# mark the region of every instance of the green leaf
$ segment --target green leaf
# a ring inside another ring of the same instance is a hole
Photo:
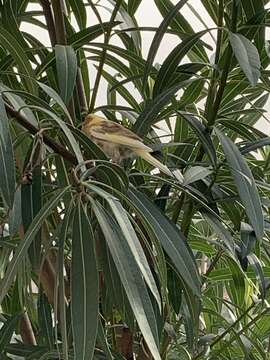
[[[133,16],[137,10],[140,5],[142,1],[143,0],[128,0],[128,11],[131,16]]]
[[[210,136],[205,127],[194,115],[178,111],[176,112],[183,117],[189,124],[197,135],[202,144],[203,147],[205,151],[208,155],[214,167],[215,165],[216,167],[216,151]]]
[[[79,164],[83,163],[84,161],[80,148],[73,135],[66,123],[62,120],[54,113],[53,112],[43,108],[36,106],[31,106],[31,107],[36,109],[48,115],[49,115],[50,119],[54,120],[59,126],[62,130],[66,136],[69,142],[71,149],[73,150]]]
[[[194,259],[186,242],[186,240],[180,231],[168,218],[161,213],[157,206],[156,206],[144,195],[133,188],[128,191],[129,198],[132,204],[140,214],[144,222],[154,231],[155,235],[159,240],[166,253],[168,254],[180,277],[185,286],[191,290],[195,296],[200,296],[200,279]]]
[[[72,244],[72,257],[71,280],[71,302],[72,322],[74,345],[74,353],[76,359],[87,360],[92,359],[94,351],[96,340],[98,325],[99,287],[95,248],[95,243],[92,228],[83,205],[79,202],[74,216]]]
[[[77,70],[77,61],[76,54],[71,46],[55,45],[55,52],[57,72],[58,82],[61,96],[65,104],[67,105],[73,93],[74,88],[76,80]]]
[[[144,135],[148,133],[151,127],[154,123],[158,121],[157,117],[160,111],[164,109],[164,107],[170,103],[173,97],[178,90],[187,85],[191,83],[194,80],[188,80],[178,83],[178,84],[167,89],[153,99],[148,102],[147,103],[144,109],[141,113],[137,119],[133,129],[136,133],[140,135]]]
[[[25,233],[27,231],[33,220],[38,213],[42,207],[42,181],[41,166],[39,163],[34,169],[32,175],[32,179],[31,183],[26,183],[21,185],[21,210],[23,227]],[[33,270],[38,271],[40,267],[41,253],[41,230],[36,235],[34,240],[30,246],[28,251],[29,253],[29,258],[33,268]],[[37,149],[37,151],[42,151],[41,149]],[[37,156],[41,156],[40,152]],[[24,205],[27,204],[27,207]],[[41,161],[41,159],[38,160]]]
[[[110,195],[106,192],[93,185],[88,185],[88,189],[89,188],[93,189],[96,193],[103,197],[108,203],[117,222],[125,238],[132,255],[138,265],[138,267],[154,297],[158,305],[159,310],[161,310],[161,304],[159,292],[156,285],[154,278],[148,264],[147,259],[143,251],[135,231],[133,228],[131,223],[125,210],[122,206],[119,200]]]
[[[161,41],[167,30],[171,22],[179,11],[185,4],[188,0],[180,0],[163,19],[158,29],[155,34],[150,47],[148,54],[147,61],[144,73],[143,82],[143,88],[146,85],[155,57],[160,46]]]
[[[245,211],[254,230],[258,239],[262,239],[264,232],[264,219],[263,215],[261,202],[258,191],[256,187],[255,181],[252,174],[250,169],[245,159],[235,144],[219,130],[215,128],[215,131],[220,141],[228,163],[231,169],[232,175],[240,197],[243,204],[245,208]]]
[[[83,0],[68,0],[69,3],[71,7],[75,17],[80,29],[84,29],[86,27],[86,23],[87,17],[85,3],[84,5]]]
[[[80,48],[85,45],[90,43],[93,40],[104,33],[104,31],[107,31],[112,28],[116,26],[120,23],[119,21],[115,21],[113,22],[104,22],[104,23],[91,26],[76,33],[71,35],[68,39],[68,44],[73,46],[76,49]]]
[[[37,87],[35,83],[34,76],[34,72],[31,66],[31,64],[24,50],[20,44],[17,40],[12,34],[2,27],[0,25],[0,45],[10,53],[15,62],[19,69],[22,74],[26,75],[27,79],[22,76],[22,81],[25,85],[29,92],[36,94],[37,92]]]
[[[4,354],[2,353],[6,350],[6,346],[11,342],[12,335],[13,335],[19,321],[22,315],[22,313],[18,313],[10,317],[8,317],[3,325],[0,330],[0,354]]]
[[[114,359],[112,353],[111,353],[109,345],[106,337],[104,331],[100,317],[99,319],[98,325],[97,340],[98,342],[101,347],[105,353],[106,355],[106,359],[108,360],[112,360]]]
[[[207,222],[212,228],[219,238],[220,238],[222,245],[224,245],[229,251],[230,256],[235,257],[235,246],[233,238],[231,234],[218,219],[211,214],[204,211],[205,212],[202,212],[203,217],[205,218]]]
[[[0,284],[0,304],[1,304],[9,289],[19,268],[27,253],[28,249],[45,220],[51,212],[57,205],[69,188],[68,187],[58,191],[54,193],[54,197],[47,202],[39,212],[29,227],[25,235],[23,240],[19,243],[13,256],[9,263],[4,276]]]
[[[12,208],[14,199],[15,189],[15,168],[14,163],[13,150],[11,138],[9,131],[9,120],[6,113],[4,102],[0,94],[0,188],[1,194],[4,200],[7,207]]]
[[[186,14],[182,14],[178,10],[174,15],[170,23],[170,27],[182,40],[186,38],[187,34],[192,35],[194,31]],[[168,0],[154,0],[156,5],[162,16],[165,20],[174,10],[175,6],[172,1]],[[189,56],[192,61],[201,62],[208,62],[208,58],[206,53],[204,49],[201,44],[196,44],[192,50],[190,56]]]
[[[167,57],[163,63],[158,73],[155,83],[153,91],[153,97],[157,96],[164,88],[169,86],[174,79],[177,68],[179,64],[184,57],[193,46],[199,41],[200,37],[204,35],[209,30],[205,30],[198,33],[196,33],[184,39],[180,44],[175,47]]]
[[[230,32],[229,33],[229,37],[232,48],[241,68],[245,74],[252,86],[256,85],[259,79],[260,75],[260,68],[261,66],[259,54],[257,49],[252,43],[252,42],[242,35]]]
[[[63,360],[69,360],[68,349],[69,351],[68,334],[67,322],[66,299],[66,287],[64,269],[65,269],[64,258],[65,260],[65,255],[64,251],[69,229],[73,223],[73,201],[68,208],[65,213],[64,219],[63,219],[60,231],[59,239],[58,262],[58,271],[57,275],[59,298],[59,317],[61,332],[62,348],[63,356]]]
[[[58,104],[63,111],[67,117],[71,125],[73,122],[68,110],[65,103],[63,101],[59,95],[54,89],[43,83],[37,81],[38,84],[43,91],[52,99]],[[46,111],[48,109],[45,109],[42,111]]]
[[[39,337],[40,335],[43,339],[43,343],[51,349],[55,348],[54,347],[54,333],[52,319],[52,310],[47,298],[46,295],[41,293],[39,296],[38,301],[37,307],[38,313],[38,318],[40,330]]]
[[[199,180],[203,179],[212,173],[212,170],[209,168],[204,167],[200,166],[193,166],[186,171],[184,175],[184,180],[183,185],[187,185]]]
[[[20,224],[21,226],[22,221],[21,202],[21,184],[16,190],[13,205],[13,207],[9,214],[9,232],[11,236],[15,235],[18,231]]]
[[[157,331],[156,322],[151,302],[137,263],[130,251],[130,249],[119,227],[113,218],[96,202],[92,202],[92,206],[104,235],[111,253],[117,269],[124,288],[132,308],[139,327],[150,350],[155,360],[161,360],[157,346]]]

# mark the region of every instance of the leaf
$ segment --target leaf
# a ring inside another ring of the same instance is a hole
[[[235,258],[235,246],[233,238],[231,234],[224,226],[220,221],[211,214],[204,211],[205,212],[202,212],[203,217],[205,218],[208,224],[209,224],[220,239],[222,244],[228,249],[231,256]]]
[[[156,285],[154,278],[148,264],[147,259],[143,251],[135,231],[133,228],[125,210],[122,206],[119,200],[110,195],[106,192],[100,189],[94,185],[88,185],[88,188],[90,188],[105,199],[108,203],[117,222],[126,240],[126,242],[136,262],[138,267],[155,299],[158,305],[159,310],[161,311],[161,304],[159,292]]]
[[[34,72],[31,66],[31,64],[24,50],[19,43],[16,38],[14,38],[12,34],[2,27],[0,25],[0,45],[10,53],[16,64],[19,68],[20,72],[27,77],[22,77],[22,81],[25,85],[29,92],[35,94],[37,93],[37,87],[35,83],[34,76]]]
[[[203,179],[212,173],[213,171],[209,168],[204,167],[200,166],[193,166],[186,171],[184,175],[184,180],[183,185],[187,185],[199,180]]]
[[[85,3],[84,5],[83,0],[69,0],[69,3],[71,7],[75,17],[80,29],[84,29],[86,27],[86,23],[87,17]]]
[[[9,317],[8,317],[3,325],[0,330],[0,354],[3,354],[4,350],[5,352],[6,347],[11,341],[12,335],[13,335],[19,321],[22,315],[22,313],[18,313],[14,315]]]
[[[21,184],[16,190],[13,205],[13,207],[9,214],[9,230],[10,236],[12,236],[16,234],[22,222],[21,202]]]
[[[228,163],[231,169],[232,175],[240,197],[245,209],[245,211],[254,230],[258,239],[262,239],[264,232],[264,220],[261,202],[257,188],[251,171],[245,159],[235,144],[219,130],[215,128],[215,131],[220,141]]]
[[[215,165],[216,167],[216,151],[210,136],[205,127],[194,115],[178,111],[176,112],[183,117],[189,124],[197,135],[202,144],[203,147],[205,151],[208,155],[214,167]]]
[[[42,207],[42,182],[41,165],[37,165],[34,169],[32,175],[32,179],[31,183],[26,183],[21,185],[21,206],[22,222],[25,233],[31,224],[33,220],[38,213]],[[41,229],[36,235],[34,240],[30,246],[28,252],[30,261],[34,270],[39,272],[41,257]],[[41,151],[38,148],[37,151]],[[40,157],[40,154],[36,155]],[[41,161],[41,159],[38,160]],[[27,206],[24,205],[27,204]]]
[[[55,45],[55,52],[57,72],[58,82],[60,89],[60,93],[63,100],[66,105],[68,105],[70,99],[73,93],[74,88],[76,80],[77,70],[77,61],[76,54],[71,46]]]
[[[59,95],[54,89],[43,83],[37,81],[38,84],[44,92],[58,104],[63,111],[67,117],[71,125],[73,122],[68,110],[65,104]],[[45,109],[42,111],[46,111],[48,109]]]
[[[125,290],[139,327],[150,350],[155,360],[161,360],[157,346],[157,331],[155,317],[153,311],[152,305],[143,280],[136,261],[134,261],[134,257],[131,255],[130,248],[126,246],[126,241],[123,236],[119,227],[113,218],[96,202],[92,202],[92,206],[98,221],[103,232],[117,269],[124,288]]]
[[[69,360],[68,349],[69,349],[68,338],[67,318],[66,303],[66,297],[65,276],[64,272],[65,266],[64,262],[65,256],[64,249],[68,234],[69,228],[73,223],[73,212],[72,214],[73,207],[73,203],[71,202],[68,208],[65,213],[64,219],[63,219],[60,231],[59,239],[58,262],[58,271],[57,276],[59,303],[59,317],[61,332],[62,348],[63,356],[63,360]]]
[[[147,61],[144,73],[143,82],[143,87],[145,87],[149,75],[156,55],[158,50],[160,46],[161,41],[169,26],[171,22],[179,11],[185,4],[188,0],[180,0],[163,19],[158,29],[155,34],[150,47],[148,54]]]
[[[38,320],[40,332],[39,334],[43,339],[43,343],[51,349],[55,348],[54,347],[54,333],[52,319],[52,310],[47,298],[46,295],[41,293],[39,296],[38,301],[37,307],[38,313]]]
[[[178,11],[173,17],[170,23],[170,27],[182,40],[186,38],[187,34],[192,35],[194,31],[186,14],[182,14]],[[189,56],[192,61],[201,62],[209,62],[207,55],[204,49],[201,44],[196,44],[192,50],[190,56]],[[157,7],[161,14],[164,19],[172,13],[175,5],[169,0],[154,0]]]
[[[8,207],[11,209],[13,205],[15,190],[15,170],[13,152],[12,142],[11,137],[9,131],[9,120],[6,113],[4,102],[0,94],[0,188],[1,194],[6,205]]]
[[[103,350],[106,355],[106,359],[109,360],[114,360],[113,356],[110,349],[107,339],[105,335],[104,331],[100,317],[99,316],[98,329],[97,336],[97,340],[99,344]]]
[[[209,30],[205,30],[198,33],[196,33],[184,39],[180,44],[176,46],[166,58],[158,72],[153,91],[153,97],[157,96],[161,91],[171,83],[175,76],[176,71],[179,64],[184,57],[193,46],[197,43],[201,36],[203,36]]]
[[[93,357],[97,333],[98,323],[99,289],[94,237],[92,228],[82,204],[79,201],[74,217],[73,229],[72,248],[71,286],[71,307],[74,349],[74,354],[76,359],[87,360]]]
[[[144,135],[147,134],[151,127],[157,120],[157,116],[162,109],[171,102],[172,98],[178,90],[192,82],[194,80],[188,80],[179,83],[176,85],[167,89],[153,99],[148,102],[143,110],[137,119],[135,124],[133,128],[133,131],[140,135]]]
[[[49,115],[50,119],[54,120],[62,130],[64,133],[69,142],[71,149],[73,150],[79,164],[83,163],[84,161],[80,148],[74,137],[67,124],[63,121],[53,112],[43,108],[36,106],[31,106],[31,107],[36,109],[48,115]]]
[[[252,86],[256,85],[259,79],[260,75],[260,68],[261,66],[259,54],[257,49],[252,43],[252,42],[242,35],[230,32],[229,33],[229,37],[230,41],[234,54],[238,60],[239,64]]]
[[[129,198],[131,203],[140,214],[144,223],[145,221],[150,229],[154,231],[155,235],[159,240],[166,253],[167,253],[176,269],[182,281],[187,288],[191,290],[194,296],[200,296],[200,279],[194,259],[186,242],[186,240],[180,231],[168,218],[164,216],[156,206],[149,201],[147,197],[133,188],[128,191]]]
[[[58,191],[54,193],[54,197],[49,200],[43,207],[39,212],[29,227],[22,241],[20,241],[11,260],[8,265],[4,276],[0,284],[0,304],[1,304],[8,291],[19,268],[27,253],[27,251],[32,242],[43,223],[50,213],[56,206],[69,188],[68,187]]]
[[[142,1],[143,0],[128,0],[128,11],[131,16],[135,16],[134,15],[140,5]]]

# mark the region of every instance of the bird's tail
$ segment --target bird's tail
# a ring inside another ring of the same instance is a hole
[[[172,172],[169,168],[154,157],[151,154],[151,153],[144,151],[146,150],[138,149],[134,149],[134,152],[139,156],[152,165],[156,167],[162,172],[171,177],[175,177],[176,179],[182,183],[184,179],[182,174],[179,169]]]

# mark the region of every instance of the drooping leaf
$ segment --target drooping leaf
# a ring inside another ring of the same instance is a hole
[[[22,81],[25,85],[29,92],[36,94],[37,92],[37,87],[35,83],[34,76],[34,72],[31,66],[31,64],[24,50],[20,44],[17,40],[12,34],[2,27],[0,27],[0,45],[4,48],[8,50],[14,60],[16,64],[19,68],[21,73],[27,77],[22,77]]]
[[[216,151],[210,136],[205,127],[197,118],[191,114],[186,113],[182,112],[178,112],[189,124],[192,128],[198,137],[201,142],[203,147],[208,155],[214,167],[216,164]]]
[[[67,105],[73,93],[74,88],[76,79],[77,71],[77,61],[75,52],[71,46],[55,45],[55,52],[57,72],[58,82],[61,96],[65,104]]]
[[[264,219],[263,215],[261,202],[259,194],[253,176],[249,167],[245,159],[235,144],[219,130],[215,128],[215,131],[218,136],[220,141],[228,163],[231,169],[232,175],[240,197],[243,204],[245,208],[245,211],[254,230],[258,239],[262,238],[264,231]]]
[[[54,197],[47,202],[39,212],[29,227],[25,235],[23,240],[18,245],[12,259],[9,263],[5,275],[2,280],[0,286],[0,304],[2,302],[9,289],[16,274],[19,268],[27,253],[27,251],[32,242],[43,223],[52,210],[55,208],[66,192],[67,192],[68,188],[60,190],[54,194]]]
[[[153,204],[144,195],[133,188],[128,191],[129,198],[134,207],[141,215],[143,220],[147,222],[148,225],[152,230],[160,241],[166,253],[167,253],[176,269],[182,281],[193,293],[193,295],[199,296],[200,292],[200,281],[196,266],[185,239],[181,233],[172,222],[160,212],[160,210]]]
[[[2,358],[2,355],[6,349],[6,347],[11,341],[12,336],[22,315],[22,313],[18,313],[16,314],[8,317],[3,325],[0,330],[0,354]]]
[[[101,228],[103,232],[117,269],[136,319],[146,342],[155,360],[161,360],[157,346],[157,333],[156,322],[151,302],[137,264],[131,255],[129,249],[126,245],[126,241],[122,238],[122,234],[114,219],[106,213],[98,203],[92,204],[93,208],[95,212]]]
[[[72,322],[74,345],[74,350],[75,358],[85,360],[92,359],[94,351],[98,326],[98,313],[99,295],[98,272],[96,261],[95,245],[92,227],[89,221],[83,205],[79,202],[74,215],[72,246],[72,258],[71,281],[71,302]]]
[[[232,48],[235,55],[241,68],[245,74],[251,84],[251,85],[255,86],[259,80],[261,63],[257,48],[252,44],[252,42],[242,35],[230,32],[229,37]]]
[[[4,102],[0,94],[0,191],[3,198],[7,207],[11,209],[13,204],[15,191],[15,168],[14,163],[13,150],[11,138],[9,130],[9,120],[6,113]]]
[[[208,168],[200,166],[195,166],[190,168],[185,172],[184,176],[184,180],[183,185],[187,185],[199,180],[203,179],[212,173],[212,170]]]

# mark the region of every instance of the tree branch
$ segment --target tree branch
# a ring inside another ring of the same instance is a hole
[[[54,47],[56,43],[56,35],[55,26],[54,22],[53,15],[50,4],[48,0],[40,0],[41,5],[43,9],[44,16],[46,21],[49,35],[52,46]]]
[[[72,164],[76,165],[77,164],[77,160],[75,156],[69,151],[64,147],[47,135],[43,133],[43,139],[45,144]],[[8,114],[15,118],[18,123],[32,134],[35,135],[41,130],[36,127],[30,123],[24,115],[17,111],[9,105],[5,103],[5,108]]]

